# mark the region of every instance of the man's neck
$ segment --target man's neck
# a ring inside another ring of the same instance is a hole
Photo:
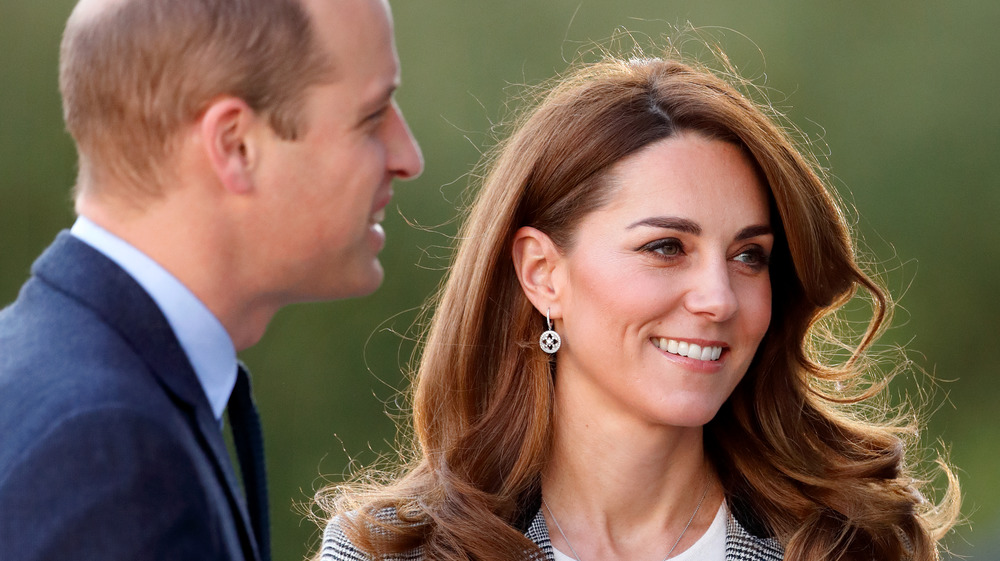
[[[210,206],[200,201],[182,199],[184,193],[157,200],[140,210],[131,205],[123,209],[120,204],[96,202],[81,196],[76,203],[78,213],[127,243],[153,260],[184,285],[222,324],[237,350],[248,348],[259,340],[279,306],[253,294],[255,278],[245,272],[241,260],[240,239],[229,235],[224,216],[213,215]]]

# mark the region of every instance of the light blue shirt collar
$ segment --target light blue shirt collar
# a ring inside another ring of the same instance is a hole
[[[125,241],[81,215],[70,230],[72,235],[91,246],[119,265],[148,293],[162,311],[188,358],[207,397],[216,419],[220,421],[234,387],[237,374],[237,362],[236,353],[231,337],[219,321],[199,299],[175,277],[155,261]]]

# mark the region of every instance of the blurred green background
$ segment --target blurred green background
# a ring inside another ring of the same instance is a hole
[[[455,209],[468,182],[466,175],[491,141],[490,128],[509,114],[506,104],[521,84],[535,84],[559,71],[593,40],[604,43],[620,28],[654,39],[689,21],[717,39],[743,73],[772,89],[771,98],[808,136],[844,199],[853,207],[858,230],[902,305],[886,341],[906,345],[917,364],[939,380],[930,400],[935,412],[923,440],[946,443],[963,483],[967,521],[948,540],[953,551],[974,559],[1000,559],[1000,521],[996,405],[1000,395],[997,360],[989,355],[997,334],[1000,233],[995,216],[1000,206],[1000,102],[999,3],[986,0],[856,2],[640,0],[395,1],[393,6],[404,81],[397,98],[422,146],[428,168],[419,180],[399,185],[386,226],[390,243],[382,256],[388,278],[377,294],[360,300],[294,307],[278,314],[262,342],[242,355],[255,374],[256,393],[264,416],[271,481],[275,559],[299,560],[317,545],[318,529],[301,512],[316,489],[391,451],[403,374],[410,357],[417,309],[436,286],[445,265]],[[73,0],[1,0],[0,5],[0,306],[14,300],[34,258],[73,217],[68,193],[75,175],[75,153],[62,125],[56,72],[59,36]],[[903,379],[901,392],[926,378]]]

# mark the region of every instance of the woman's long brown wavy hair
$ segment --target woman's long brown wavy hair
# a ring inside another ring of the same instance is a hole
[[[544,322],[521,291],[512,263],[510,242],[519,226],[532,226],[548,234],[564,250],[572,246],[574,229],[584,215],[600,207],[610,195],[606,174],[610,166],[647,145],[683,131],[694,131],[740,146],[751,157],[769,190],[777,230],[771,269],[773,318],[749,371],[705,431],[705,445],[735,516],[754,534],[777,537],[791,560],[909,559],[926,561],[938,558],[938,539],[957,521],[959,502],[958,485],[945,463],[939,462],[948,486],[940,504],[924,499],[912,423],[898,421],[878,399],[888,383],[865,359],[888,321],[892,306],[885,291],[859,267],[848,225],[815,160],[800,150],[770,108],[710,70],[672,60],[609,58],[557,79],[538,105],[523,115],[510,138],[496,147],[482,185],[459,235],[456,257],[442,288],[431,303],[434,311],[415,376],[412,461],[398,478],[384,485],[346,485],[322,491],[319,500],[357,546],[377,557],[421,547],[427,559],[506,561],[536,557],[541,552],[523,536],[521,522],[536,512],[541,471],[548,457],[552,409],[554,361],[536,346]],[[871,319],[840,361],[830,361],[830,344],[840,345],[829,322],[860,289],[869,296]]]

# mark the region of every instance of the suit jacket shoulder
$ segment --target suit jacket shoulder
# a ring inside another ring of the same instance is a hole
[[[0,558],[32,559],[53,558],[57,550],[79,559],[170,558],[229,559],[255,558],[256,554],[238,488],[219,427],[184,352],[156,304],[129,275],[102,254],[64,232],[34,264],[31,276],[12,305],[0,312],[0,429],[4,444],[0,449]]]

